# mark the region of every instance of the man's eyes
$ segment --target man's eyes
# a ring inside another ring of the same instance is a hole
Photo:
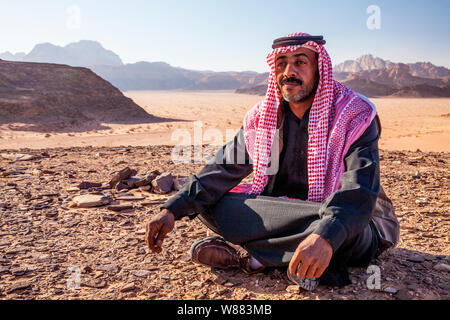
[[[302,65],[307,63],[306,61],[302,60],[297,60],[293,63],[296,65]],[[278,63],[277,63],[276,67],[279,68],[285,67],[288,64],[285,62],[280,62]]]

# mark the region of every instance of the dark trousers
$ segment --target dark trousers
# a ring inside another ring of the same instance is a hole
[[[235,193],[227,193],[219,202],[205,213],[199,214],[199,218],[205,225],[228,241],[241,246],[266,267],[284,267],[288,265],[299,243],[314,231],[320,221],[319,210],[321,204],[306,201]],[[342,286],[350,283],[347,266],[367,266],[374,257],[378,246],[378,238],[371,222],[364,230],[352,238],[346,239],[339,249],[334,253],[329,266],[321,278],[321,283],[337,286]]]

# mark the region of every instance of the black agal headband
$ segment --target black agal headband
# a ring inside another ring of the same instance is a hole
[[[284,37],[276,39],[273,42],[272,49],[275,49],[281,47],[297,45],[301,45],[304,44],[309,41],[313,41],[318,44],[321,45],[325,44],[326,42],[323,38],[323,36],[296,36],[292,37]]]

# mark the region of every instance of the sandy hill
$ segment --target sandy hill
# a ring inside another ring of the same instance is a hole
[[[89,120],[108,123],[130,123],[155,121],[157,118],[147,113],[130,99],[124,96],[119,90],[87,68],[75,67],[55,64],[5,61],[0,60],[0,124],[13,122],[32,123],[64,123],[68,125],[75,125],[84,123]]]

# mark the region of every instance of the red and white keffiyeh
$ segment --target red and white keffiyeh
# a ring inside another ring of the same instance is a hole
[[[308,201],[321,202],[332,193],[340,188],[340,179],[345,169],[344,158],[351,145],[362,135],[376,115],[375,106],[366,98],[354,92],[340,83],[334,80],[333,75],[331,60],[324,46],[308,40],[305,44],[276,48],[267,57],[267,61],[271,69],[267,92],[264,99],[247,112],[244,119],[244,133],[247,150],[253,161],[253,168],[254,178],[253,183],[246,188],[242,186],[231,190],[235,192],[244,192],[252,194],[261,194],[268,182],[267,169],[269,165],[271,151],[277,126],[277,111],[281,104],[282,97],[276,82],[275,71],[275,59],[278,54],[290,51],[294,51],[301,47],[307,46],[315,48],[318,54],[318,66],[320,79],[310,113],[309,120],[309,137],[307,154],[308,180],[309,188]],[[287,36],[310,36],[305,33],[294,33]]]

